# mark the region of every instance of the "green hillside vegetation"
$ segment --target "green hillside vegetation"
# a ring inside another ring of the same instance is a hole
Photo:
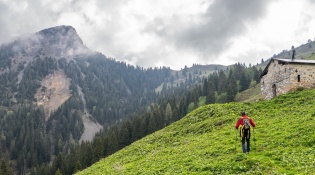
[[[203,106],[191,112],[179,121],[172,124],[167,127],[140,140],[89,167],[83,171],[78,173],[79,175],[92,174],[197,174],[309,174],[314,173],[315,158],[315,141],[314,132],[315,124],[314,120],[315,112],[315,90],[304,90],[299,92],[290,93],[280,96],[268,101],[261,101],[254,103],[241,103],[213,104]],[[239,117],[242,110],[246,110],[247,114],[256,122],[257,128],[253,130],[251,146],[252,150],[249,155],[244,155],[241,150],[241,144],[238,134],[234,128],[235,123]]]
[[[253,84],[247,89],[241,92],[236,95],[235,100],[237,102],[254,102],[258,101],[262,99],[261,92],[261,85],[260,83],[256,84],[251,83]]]
[[[313,51],[311,54],[305,57],[305,59],[310,60],[315,60],[315,55]]]

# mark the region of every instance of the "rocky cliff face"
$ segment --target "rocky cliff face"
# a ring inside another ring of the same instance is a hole
[[[83,43],[81,39],[74,28],[70,26],[59,26],[51,28],[42,30],[43,31],[38,32],[35,34],[35,38],[38,38],[40,48],[38,49],[45,52],[43,53],[50,54],[57,58],[63,57],[67,58],[71,58],[76,55],[84,54],[88,54],[90,52],[86,46]]]
[[[16,38],[16,39],[9,43],[3,44],[0,49],[6,52],[2,52],[0,56],[0,74],[1,74],[10,70],[16,71],[19,66],[25,66],[36,57],[52,57],[57,59],[62,58],[71,59],[78,55],[87,55],[92,53],[84,44],[74,28],[70,26],[59,26],[55,27],[49,28],[30,35]]]

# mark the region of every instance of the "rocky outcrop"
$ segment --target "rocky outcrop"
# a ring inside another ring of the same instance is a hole
[[[0,49],[6,51],[6,55],[1,55],[1,62],[10,63],[7,65],[0,65],[0,75],[10,70],[16,71],[20,67],[26,67],[30,61],[37,57],[52,57],[57,59],[61,58],[72,59],[78,55],[87,55],[92,53],[84,44],[74,28],[70,26],[58,26],[42,30],[34,34],[23,36],[16,38],[11,42],[2,45]]]
[[[46,54],[51,54],[51,56],[58,58],[63,57],[67,58],[71,58],[76,55],[87,54],[90,52],[86,46],[83,43],[81,39],[74,28],[70,26],[59,26],[51,28],[40,31],[35,34],[35,38],[38,38],[39,44],[40,46],[39,51],[41,51]]]

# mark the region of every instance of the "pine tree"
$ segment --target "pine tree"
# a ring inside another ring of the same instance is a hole
[[[216,99],[215,98],[215,87],[214,82],[210,81],[209,81],[209,88],[208,93],[206,97],[206,104],[211,104],[215,103]]]
[[[155,132],[157,129],[158,128],[157,125],[156,119],[153,113],[150,114],[150,115],[148,127],[148,132],[151,133]]]
[[[246,75],[245,71],[243,69],[240,73],[239,71],[240,75],[240,80],[239,78],[240,83],[240,87],[241,86],[239,91],[243,91],[247,89],[249,86],[249,82],[248,84],[249,81],[247,76]]]
[[[74,172],[75,173],[76,173],[83,168],[82,167],[82,166],[79,160],[78,159],[75,165]]]
[[[131,128],[130,121],[128,120],[124,120],[126,121],[123,121],[121,128],[120,126],[119,135],[119,147],[120,149],[124,147],[129,145],[131,142]]]
[[[256,67],[254,65],[253,70],[254,71],[253,80],[255,80],[257,84],[258,83],[260,82],[260,74]]]
[[[227,94],[227,98],[228,102],[234,101],[234,99],[237,93],[237,85],[233,71],[230,68],[228,80]]]
[[[112,126],[110,131],[109,144],[109,154],[112,154],[118,150],[119,150],[118,135],[118,130],[117,126]]]
[[[208,80],[209,79],[205,78],[203,84],[203,95],[206,96],[209,94],[209,89],[210,89]]]
[[[165,115],[164,113],[165,119],[165,125],[167,125],[171,122],[172,118],[172,112],[173,114],[172,109],[170,103],[167,103],[165,110]]]
[[[226,92],[227,84],[227,79],[226,75],[223,70],[220,70],[219,75],[218,91],[219,95],[220,94],[224,92]]]
[[[62,175],[60,169],[58,169],[55,174],[56,175]]]
[[[140,133],[141,126],[141,122],[138,116],[135,114],[136,116],[133,117],[132,122],[132,128],[131,137],[131,141],[133,142],[139,139],[140,137],[141,139],[141,131]]]
[[[0,171],[0,175],[13,175],[13,171],[12,170],[9,166],[7,161],[3,160],[1,162]]]

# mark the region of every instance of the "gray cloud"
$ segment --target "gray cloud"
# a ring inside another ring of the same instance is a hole
[[[273,52],[274,45],[280,45],[271,41],[266,43],[263,39],[254,37],[252,32],[247,30],[266,18],[267,8],[272,4],[293,4],[280,0],[275,1],[267,0],[198,0],[194,1],[186,0],[169,1],[165,0],[158,1],[118,0],[97,0],[93,1],[75,0],[63,0],[59,1],[47,0],[27,0],[22,2],[6,1],[0,0],[0,44],[12,37],[29,33],[33,33],[46,28],[62,25],[72,25],[89,49],[101,52],[118,60],[127,61],[144,67],[160,65],[179,67],[196,63],[204,64],[216,62],[224,56],[227,61],[241,60],[240,55],[243,60],[258,56],[253,54],[258,50],[252,46],[249,51],[244,49],[237,54],[233,53],[242,46],[237,45],[236,37],[247,37],[249,32],[252,41],[261,47],[260,51],[264,51],[267,56],[267,52]],[[304,21],[301,21],[300,30],[312,32],[312,24],[314,17],[309,11],[305,11]],[[315,2],[314,0],[304,0],[301,4]],[[230,48],[233,52],[226,54]],[[251,41],[244,44],[252,45]],[[259,54],[258,57],[266,57]],[[274,32],[270,28],[270,33]],[[300,36],[300,31],[296,30]],[[266,34],[260,30],[261,33]]]
[[[249,1],[245,0],[240,0],[236,1],[232,0],[215,0],[207,9],[206,13],[191,18],[196,18],[201,20],[201,22],[197,22],[191,21],[187,23],[187,21],[178,16],[174,15],[171,21],[165,21],[157,18],[153,23],[149,25],[147,29],[153,31],[152,26],[166,26],[161,30],[155,30],[154,32],[158,35],[172,41],[177,48],[182,49],[192,49],[197,52],[198,56],[205,59],[216,56],[226,49],[232,44],[230,38],[246,32],[246,25],[250,25],[250,23],[264,16],[267,6],[270,1],[253,0]]]
[[[151,46],[145,46],[144,51],[135,51],[129,48],[132,43],[138,41],[129,41],[129,38],[121,38],[120,33],[134,26],[128,26],[123,15],[122,7],[126,6],[131,0],[126,1],[122,0],[113,1],[109,0],[89,2],[81,0],[77,1],[45,1],[45,3],[39,0],[28,0],[21,4],[8,1],[5,3],[0,3],[1,16],[0,21],[3,25],[0,30],[0,36],[5,40],[13,36],[37,31],[58,25],[73,25],[90,49],[97,50],[115,57],[118,59],[131,60],[136,60],[136,64],[141,64],[147,66],[151,63],[154,64],[152,60],[165,59],[169,59],[169,51],[165,50],[164,46],[167,45],[183,52],[195,53],[199,57],[205,59],[218,55],[232,44],[230,38],[246,31],[245,25],[263,16],[267,5],[270,1],[250,0],[252,1],[241,0],[237,1],[231,0],[216,0],[208,6],[207,10],[203,13],[183,16],[175,11],[173,15],[169,17],[156,16],[152,21],[143,24],[143,32],[157,37],[159,41]],[[130,19],[140,20],[144,17],[141,11],[130,15]],[[67,21],[71,24],[63,24],[59,21]],[[76,18],[74,19],[64,19],[66,18]],[[160,47],[157,51],[156,47]]]
[[[123,2],[128,2],[123,0],[112,1],[108,0],[104,1],[95,1],[95,4],[83,0],[73,1],[52,1],[28,0],[23,2],[8,1],[4,2],[0,1],[0,21],[1,25],[0,32],[1,39],[0,44],[9,39],[16,36],[25,34],[34,33],[40,30],[51,27],[61,25],[70,25],[74,24],[74,27],[80,31],[86,31],[91,32],[90,36],[96,38],[86,42],[96,45],[104,39],[111,41],[112,34],[116,32],[115,28],[119,27],[115,18],[120,15],[118,9]],[[105,22],[101,25],[96,23],[96,19],[93,17],[99,17]],[[73,16],[79,19],[81,23],[75,24],[71,18]],[[87,4],[91,4],[96,9],[87,9]],[[107,17],[113,21],[105,21]],[[69,23],[62,23],[59,21],[66,21]],[[86,30],[79,30],[83,27]],[[89,15],[89,13],[93,13],[93,15]],[[104,14],[108,16],[104,17]],[[73,14],[69,15],[66,14]]]
[[[0,0],[0,25],[1,23],[0,32],[0,44],[5,41],[9,39],[8,33],[9,33],[7,26],[7,21],[5,20],[6,16],[4,15],[8,13],[8,10],[6,9],[4,4]]]
[[[58,14],[46,9],[47,6],[42,6],[41,1],[35,0],[30,1],[18,2],[12,1],[0,2],[0,11],[1,15],[0,20],[1,24],[0,34],[3,39],[0,43],[9,39],[13,37],[26,34],[33,33],[42,29],[50,27],[58,17]]]

